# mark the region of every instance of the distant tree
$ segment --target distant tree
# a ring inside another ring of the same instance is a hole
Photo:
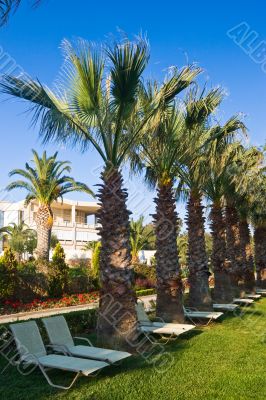
[[[142,215],[138,220],[134,221],[133,218],[130,222],[130,242],[131,246],[132,262],[134,264],[139,262],[139,258],[138,253],[142,250],[147,248],[149,242],[149,238],[153,235],[154,235],[154,231],[147,231],[144,226],[143,224],[144,218]]]
[[[8,226],[1,228],[0,231],[2,233],[6,233],[8,238],[8,243],[10,247],[15,254],[17,261],[21,260],[23,253],[28,253],[32,255],[35,248],[37,244],[36,233],[33,229],[31,229],[23,222],[18,224],[12,223]]]
[[[49,278],[49,295],[53,297],[61,297],[67,289],[68,281],[68,270],[69,268],[65,261],[65,254],[63,249],[60,243],[57,243],[52,257],[52,261],[49,267],[48,273],[49,275],[48,280]]]
[[[58,238],[56,234],[52,232],[51,237],[50,245],[53,250],[59,242]]]
[[[17,276],[17,262],[16,258],[14,254],[10,248],[9,248],[4,251],[4,255],[0,258],[0,298],[2,299],[6,299],[13,296],[15,291]]]
[[[16,169],[11,171],[9,175],[12,176],[16,175],[21,177],[21,179],[14,181],[7,186],[8,191],[19,188],[26,190],[27,194],[25,201],[26,206],[35,199],[38,203],[38,209],[36,214],[37,238],[37,247],[36,252],[39,260],[49,261],[49,256],[51,233],[53,222],[53,214],[51,206],[53,201],[60,199],[62,200],[64,195],[70,192],[77,191],[82,191],[93,195],[92,191],[84,184],[76,181],[67,174],[72,170],[68,161],[58,161],[57,156],[57,152],[48,158],[45,150],[40,157],[34,149],[33,152],[33,165],[25,164],[25,169]]]

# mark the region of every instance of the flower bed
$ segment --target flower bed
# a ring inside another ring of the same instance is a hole
[[[93,292],[89,293],[71,295],[67,295],[60,299],[48,299],[44,300],[36,299],[29,303],[25,303],[18,301],[13,301],[7,300],[1,305],[0,310],[0,314],[3,315],[14,313],[30,311],[34,311],[53,308],[59,308],[72,306],[93,303],[98,301],[99,296],[98,292]]]

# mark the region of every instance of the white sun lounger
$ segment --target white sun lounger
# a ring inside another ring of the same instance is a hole
[[[245,306],[251,305],[255,302],[254,301],[253,299],[241,298],[235,298],[233,301],[234,303]]]
[[[256,289],[256,293],[261,295],[262,296],[266,296],[266,289],[262,289],[258,288]]]
[[[153,334],[158,334],[163,339],[167,341],[167,342],[172,339],[176,339],[178,336],[191,330],[195,328],[195,326],[190,324],[168,323],[164,322],[162,319],[157,317],[160,321],[151,322],[144,308],[144,304],[141,302],[136,303],[136,309],[139,327],[139,331],[145,334],[145,335],[153,344],[158,342],[154,341],[151,336]]]
[[[250,294],[245,294],[245,297],[249,299],[258,300],[263,296],[260,294],[256,294],[252,293]]]
[[[24,323],[11,324],[10,327],[12,333],[15,341],[19,357],[18,364],[35,365],[40,369],[49,384],[54,387],[67,390],[71,388],[80,375],[89,376],[94,374],[103,368],[109,365],[108,363],[92,360],[87,360],[80,358],[70,357],[65,355],[47,354],[47,352],[43,342],[37,325],[35,321],[22,322]],[[53,383],[47,373],[47,369],[57,369],[74,372],[76,375],[69,386],[58,385]]]
[[[184,315],[194,323],[195,323],[194,320],[208,320],[207,325],[211,322],[216,320],[220,318],[223,314],[222,312],[208,311],[199,311],[195,309],[184,307]]]
[[[238,304],[229,304],[231,303],[225,304],[220,304],[216,303],[218,304],[213,304],[213,309],[215,310],[219,310],[233,312],[240,307],[239,306]]]
[[[126,358],[131,356],[131,353],[96,347],[93,346],[89,339],[82,337],[72,337],[72,336],[64,316],[54,316],[56,317],[43,318],[42,321],[46,329],[51,345],[55,351],[64,352],[68,353],[69,355],[103,361],[108,363],[113,364],[117,363]],[[73,338],[74,339],[85,341],[88,345],[75,345]]]

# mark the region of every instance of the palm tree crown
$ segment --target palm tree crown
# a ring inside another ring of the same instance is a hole
[[[19,175],[22,179],[14,181],[7,186],[8,191],[19,188],[25,189],[28,193],[25,200],[25,204],[28,205],[33,200],[37,200],[40,204],[50,206],[52,202],[60,198],[63,200],[63,196],[68,193],[74,191],[83,191],[88,193],[93,196],[93,192],[83,183],[77,182],[71,177],[65,174],[71,171],[70,163],[67,161],[58,161],[57,158],[58,153],[56,152],[53,156],[48,157],[45,150],[42,156],[40,157],[35,150],[32,150],[33,154],[33,167],[27,163],[25,165],[25,169],[15,169],[10,172],[9,176]]]

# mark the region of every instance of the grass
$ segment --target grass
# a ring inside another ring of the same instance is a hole
[[[125,360],[122,366],[109,368],[101,372],[97,378],[81,378],[69,392],[59,391],[48,386],[40,373],[36,371],[28,376],[21,376],[14,367],[10,367],[6,373],[0,375],[0,398],[11,400],[57,400],[61,399],[78,400],[166,400],[214,400],[261,400],[266,398],[266,382],[265,377],[266,355],[266,297],[247,310],[242,317],[227,316],[220,322],[193,332],[189,335],[166,346],[165,349],[172,363],[165,365],[164,372],[148,363],[140,356]],[[52,374],[54,380],[66,382],[66,377],[62,372]],[[1,358],[0,368],[4,368],[5,362]]]

